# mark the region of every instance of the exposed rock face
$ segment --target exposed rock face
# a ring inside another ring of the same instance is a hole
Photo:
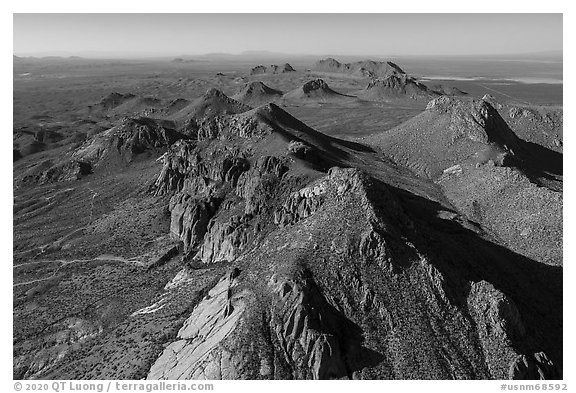
[[[302,91],[306,94],[316,90],[320,90],[329,91],[329,87],[327,83],[321,79],[315,79],[317,80],[313,80],[306,83],[302,86]]]
[[[87,175],[92,174],[92,167],[90,163],[80,161],[70,160],[50,167],[36,175],[30,175],[26,176],[22,179],[22,183],[35,184],[44,184],[63,181],[69,181],[78,180]]]
[[[403,124],[385,133],[377,134],[366,138],[366,142],[379,147],[394,160],[409,167],[416,173],[429,178],[436,179],[443,175],[444,171],[452,166],[467,163],[475,165],[517,166],[524,158],[524,150],[521,142],[495,109],[486,101],[458,97],[440,96],[428,102],[426,111]]]
[[[226,350],[226,341],[243,318],[247,304],[254,295],[245,290],[233,295],[234,288],[238,285],[238,281],[230,275],[224,278],[211,290],[205,298],[195,309],[179,331],[177,336],[178,340],[170,344],[152,366],[146,379],[234,379],[243,377],[240,373],[243,363],[242,357]]]
[[[439,95],[453,95],[455,96],[467,94],[458,89],[439,85],[430,88],[413,77],[409,75],[396,64],[389,61],[384,62],[368,60],[343,64],[332,58],[328,58],[319,61],[314,65],[313,69],[317,71],[335,73],[341,73],[350,74],[359,77],[370,79],[370,81],[366,88],[358,93],[358,96],[364,99],[377,101],[403,98],[418,99],[429,99]]]
[[[238,180],[236,188],[236,194],[245,200],[245,207],[244,212],[249,215],[262,213],[263,208],[266,206],[269,198],[273,197],[276,184],[288,170],[288,168],[281,159],[273,156],[263,156],[258,159],[255,166],[247,172],[242,173]]]
[[[182,141],[175,144],[169,152],[162,157],[163,167],[155,183],[156,194],[159,195],[173,191],[185,191],[190,195],[209,196],[215,194],[217,185],[223,182],[230,182],[234,187],[241,173],[247,170],[249,166],[247,161],[238,150],[222,150],[208,151],[201,155],[193,142]]]
[[[320,184],[302,189],[292,194],[284,204],[281,209],[275,213],[275,223],[276,223],[282,226],[293,224],[309,216],[319,209],[323,201],[323,195],[326,191],[325,188],[325,184],[321,183]]]
[[[468,94],[468,93],[457,88],[458,87],[440,85],[436,84],[437,85],[433,85],[429,86],[429,89],[435,92],[443,95],[454,96],[464,96]]]
[[[504,116],[519,129],[532,121],[556,123],[554,113],[498,104],[490,96],[480,100],[443,96],[435,98],[422,113],[401,126],[367,139],[368,144],[334,138],[316,131],[273,103],[253,109],[213,88],[196,101],[174,101],[167,121],[129,117],[83,144],[62,163],[39,162],[33,180],[43,182],[72,179],[97,171],[128,169],[117,176],[130,198],[117,203],[116,192],[102,192],[119,185],[102,176],[73,188],[47,187],[14,203],[17,221],[24,222],[40,210],[94,203],[113,206],[115,210],[93,220],[92,210],[78,231],[32,249],[18,245],[23,254],[61,252],[58,256],[17,265],[20,276],[17,312],[29,323],[15,332],[14,373],[17,378],[248,379],[562,379],[563,352],[561,238],[562,194],[535,184],[539,173],[524,164],[529,151]],[[370,90],[403,96],[435,94],[390,62],[339,63],[329,58],[319,67],[371,79]],[[342,96],[318,78],[283,97],[319,99]],[[98,248],[115,248],[118,240],[127,239],[136,256],[101,255],[95,258],[68,254],[74,246],[86,255]],[[246,97],[279,96],[262,83],[252,82],[242,90]],[[30,322],[56,303],[49,326]],[[48,274],[28,289],[27,275],[36,270]],[[82,295],[72,309],[67,290]],[[106,239],[94,247],[84,247],[94,236]],[[96,285],[106,298],[92,302]],[[273,65],[262,72],[281,73],[283,68]],[[141,203],[143,177],[149,193]],[[49,136],[40,133],[33,138],[45,142]],[[141,229],[153,227],[151,239]],[[97,193],[89,187],[106,183]],[[50,297],[62,290],[65,297]],[[539,257],[546,248],[547,260]]]
[[[182,241],[184,246],[185,251],[198,245],[206,233],[209,221],[216,211],[220,202],[217,198],[202,199],[198,200],[185,193],[178,193],[173,196],[170,201],[171,221],[170,232],[173,237]]]
[[[200,260],[204,263],[211,263],[223,261],[233,261],[246,247],[249,242],[248,224],[246,216],[233,215],[227,221],[215,220],[211,220],[208,232],[195,258]]]
[[[271,314],[270,327],[293,373],[294,379],[333,379],[347,376],[347,368],[344,358],[344,354],[340,346],[342,332],[338,330],[338,321],[335,315],[331,314],[322,295],[311,281],[299,279],[287,279],[274,275],[268,283],[274,297]]]

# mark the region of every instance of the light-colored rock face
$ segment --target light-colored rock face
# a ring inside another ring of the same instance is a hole
[[[226,360],[230,361],[232,357],[230,353],[225,350],[225,341],[238,325],[251,298],[250,291],[241,291],[236,294],[232,293],[238,282],[229,276],[222,279],[195,308],[178,333],[177,340],[168,345],[164,351],[152,366],[146,379],[220,379],[233,378],[237,376],[234,367],[226,366]]]

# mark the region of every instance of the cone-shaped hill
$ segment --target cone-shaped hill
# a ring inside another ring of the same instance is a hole
[[[241,113],[252,108],[227,96],[221,91],[212,87],[203,95],[169,117],[169,119],[174,120],[180,124],[184,123],[192,119],[196,121],[203,119],[213,118],[220,115],[224,115]]]
[[[254,81],[245,84],[232,98],[239,102],[255,107],[271,102],[279,98],[283,95],[283,92],[272,88],[260,81]]]
[[[389,131],[366,138],[364,142],[380,148],[395,160],[406,165],[419,174],[432,178],[439,177],[447,167],[470,160],[475,163],[483,164],[489,161],[499,165],[504,165],[521,151],[519,140],[490,104],[482,100],[455,98],[440,96],[430,102],[423,113]]]
[[[316,79],[307,82],[300,87],[284,94],[283,99],[290,101],[317,101],[321,102],[334,101],[353,98],[353,96],[342,94],[335,91],[322,79]]]

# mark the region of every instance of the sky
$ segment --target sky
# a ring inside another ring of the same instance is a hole
[[[13,14],[13,53],[20,56],[73,55],[89,57],[127,57],[196,55],[210,53],[240,53],[245,51],[262,50],[291,54],[378,55],[461,55],[516,54],[562,50],[562,14]]]

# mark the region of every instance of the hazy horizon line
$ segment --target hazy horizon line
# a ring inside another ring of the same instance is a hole
[[[53,57],[64,58],[75,57],[87,59],[101,60],[112,59],[136,60],[141,59],[163,59],[170,58],[174,59],[181,58],[189,59],[193,57],[203,58],[223,56],[234,57],[239,57],[258,54],[264,58],[267,56],[272,57],[347,57],[352,58],[357,57],[372,58],[411,57],[426,57],[430,58],[437,57],[447,57],[447,58],[495,56],[504,57],[527,56],[563,56],[563,49],[551,49],[551,50],[527,52],[500,52],[448,54],[441,53],[435,54],[398,53],[382,54],[324,53],[315,54],[309,53],[278,52],[267,50],[247,50],[236,53],[230,52],[184,53],[164,53],[142,52],[110,51],[93,51],[81,52],[59,51],[25,52],[14,51],[12,55],[21,58],[42,58]]]

